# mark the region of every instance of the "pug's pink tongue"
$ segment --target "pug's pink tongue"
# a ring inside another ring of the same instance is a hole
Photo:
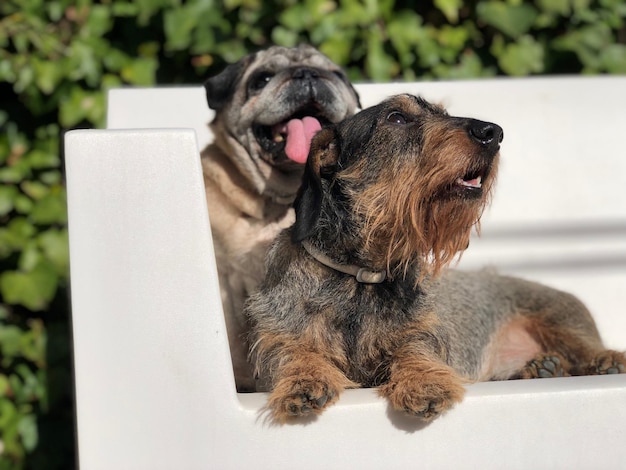
[[[313,137],[321,128],[319,121],[313,117],[304,117],[302,120],[298,119],[293,119],[287,123],[286,129],[287,130],[285,152],[288,158],[303,165],[306,161],[309,153],[311,141]]]

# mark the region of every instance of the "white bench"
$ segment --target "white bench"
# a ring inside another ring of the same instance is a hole
[[[430,426],[418,427],[413,420],[390,412],[374,390],[350,390],[315,422],[278,427],[268,424],[262,416],[265,394],[236,394],[220,302],[198,152],[211,139],[206,124],[211,116],[201,87],[181,88],[117,89],[109,93],[108,130],[76,130],[65,135],[79,458],[81,469],[253,469],[508,468],[623,468],[626,427],[626,375],[483,383],[469,386],[466,400]],[[626,77],[596,77],[357,85],[365,107],[393,93],[412,92],[445,104],[451,113],[493,121],[505,128],[500,175],[492,208],[483,217],[483,238],[475,239],[459,264],[463,269],[495,264],[501,271],[527,277],[574,292],[591,307],[608,346],[626,350],[626,149]]]

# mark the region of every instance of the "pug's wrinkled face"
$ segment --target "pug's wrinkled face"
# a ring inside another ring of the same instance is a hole
[[[311,139],[319,130],[327,125],[336,123],[353,114],[360,105],[358,95],[339,66],[311,46],[302,45],[295,48],[275,46],[245,57],[205,83],[209,106],[216,111],[216,117],[211,126],[216,134],[224,131],[247,152],[256,165],[268,165],[284,174],[294,172],[300,175],[309,152]]]

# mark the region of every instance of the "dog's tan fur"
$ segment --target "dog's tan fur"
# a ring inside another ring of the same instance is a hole
[[[467,246],[470,229],[477,224],[490,195],[496,175],[502,131],[496,124],[450,116],[442,109],[412,95],[398,95],[320,132],[314,140],[300,194],[295,202],[296,220],[294,226],[280,234],[268,255],[268,272],[258,292],[251,296],[245,310],[251,322],[251,356],[258,373],[268,381],[271,391],[267,408],[277,422],[322,412],[346,387],[377,386],[392,408],[429,421],[459,402],[465,393],[464,385],[472,381],[625,372],[625,354],[605,349],[589,311],[574,296],[541,285],[488,271],[466,272],[446,269],[446,265]],[[359,267],[387,275],[380,283],[364,283],[346,267]]]
[[[279,232],[293,223],[294,217],[291,205],[301,181],[303,165],[288,161],[280,144],[269,150],[260,143],[254,126],[270,128],[295,116],[311,115],[326,123],[334,123],[354,113],[359,104],[358,96],[338,66],[312,47],[303,45],[296,48],[272,47],[245,57],[205,83],[209,105],[217,112],[210,126],[215,139],[202,153],[202,167],[228,334],[238,391],[254,391],[254,380],[247,360],[246,325],[242,313],[244,299],[256,288],[263,275],[263,262],[266,250]]]

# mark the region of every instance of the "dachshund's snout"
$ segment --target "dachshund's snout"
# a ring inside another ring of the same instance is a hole
[[[468,132],[471,138],[478,143],[485,146],[493,144],[497,145],[501,143],[503,139],[503,131],[501,127],[496,124],[477,120],[472,120],[469,127]]]

